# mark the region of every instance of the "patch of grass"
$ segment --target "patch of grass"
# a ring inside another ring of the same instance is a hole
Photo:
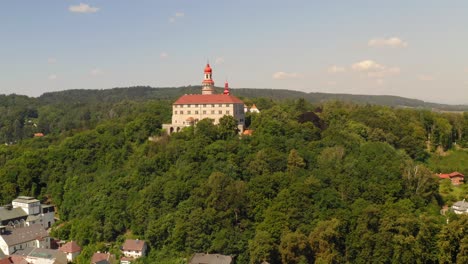
[[[456,171],[460,172],[466,176],[468,175],[468,150],[456,150],[447,152],[447,155],[443,156],[435,154],[432,155],[427,162],[429,167],[433,172],[438,173],[450,173]]]

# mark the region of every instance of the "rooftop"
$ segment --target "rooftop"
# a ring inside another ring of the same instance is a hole
[[[243,103],[240,99],[236,97],[231,95],[219,94],[209,94],[205,95],[199,94],[194,94],[190,95],[185,95],[181,96],[178,100],[173,103],[176,104],[206,104],[227,103],[239,103],[243,104]]]
[[[125,251],[142,251],[146,242],[142,240],[138,240],[128,239],[124,242],[122,249]]]
[[[192,257],[189,263],[190,264],[228,264],[232,263],[232,258],[233,257],[219,254],[213,254],[197,253],[192,256]]]
[[[1,235],[7,245],[11,246],[30,241],[37,240],[41,240],[44,238],[49,236],[46,230],[39,224],[35,224],[26,227],[16,228],[12,228],[5,230],[5,234]]]
[[[71,241],[65,244],[57,250],[67,253],[72,253],[81,251],[81,247],[74,241]]]

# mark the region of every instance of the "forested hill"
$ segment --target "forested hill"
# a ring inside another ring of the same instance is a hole
[[[234,94],[241,97],[258,98],[283,99],[291,99],[304,98],[312,103],[316,103],[331,100],[337,100],[363,104],[368,104],[383,105],[397,107],[410,107],[417,108],[434,109],[446,111],[468,111],[468,105],[452,105],[432,103],[420,100],[401,97],[397,96],[379,95],[364,95],[342,94],[320,93],[307,93],[299,91],[279,89],[238,88],[240,89],[233,89]],[[146,86],[138,86],[140,87],[118,88],[99,90],[70,90],[46,93],[38,98],[41,103],[57,103],[80,102],[84,103],[95,102],[116,102],[124,100],[136,100],[163,99],[172,100],[184,94],[196,94],[200,92],[201,86],[190,86],[174,88],[154,88]],[[223,88],[217,88],[217,92],[221,93]]]

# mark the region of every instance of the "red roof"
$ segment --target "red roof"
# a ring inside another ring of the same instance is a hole
[[[5,258],[0,260],[0,264],[12,264],[12,261],[9,260],[11,259],[7,257]]]
[[[42,133],[34,133],[34,137],[42,137],[45,135]]]
[[[91,263],[96,263],[102,261],[108,261],[110,259],[111,255],[107,253],[101,253],[97,252],[99,253],[94,253],[91,259]]]
[[[205,104],[226,103],[243,103],[241,100],[236,97],[231,95],[217,94],[209,94],[207,95],[195,94],[193,95],[184,95],[179,98],[174,104]]]
[[[244,129],[243,135],[249,135],[249,136],[253,134],[253,130],[247,129],[245,131]]]
[[[455,177],[464,177],[464,175],[460,173],[455,171],[456,172],[453,172],[449,174],[439,174],[439,178],[443,179],[447,179]]]
[[[142,240],[138,240],[128,239],[127,240],[126,239],[122,248],[125,251],[142,251],[144,247],[145,243],[146,242]]]
[[[81,247],[79,247],[77,243],[74,241],[72,241],[65,244],[57,250],[67,253],[72,253],[81,251]]]
[[[206,73],[212,73],[212,70],[209,64],[210,63],[208,63],[205,68],[204,71]]]

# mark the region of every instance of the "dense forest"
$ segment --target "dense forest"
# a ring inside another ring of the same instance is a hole
[[[232,117],[224,117],[218,126],[208,120],[201,120],[196,127],[188,127],[181,132],[167,137],[160,124],[170,122],[171,104],[177,94],[145,98],[151,90],[140,88],[131,93],[122,90],[96,91],[74,91],[46,94],[38,98],[15,95],[0,96],[0,140],[5,143],[0,146],[0,199],[4,205],[20,194],[34,196],[57,207],[58,222],[53,228],[52,234],[62,239],[73,239],[85,248],[76,263],[89,263],[90,256],[97,250],[119,253],[119,247],[125,238],[143,238],[150,244],[150,254],[137,263],[186,263],[189,256],[196,252],[220,253],[234,256],[236,263],[376,263],[468,263],[468,217],[452,214],[440,215],[441,206],[467,197],[467,186],[453,187],[435,177],[433,173],[458,171],[468,176],[468,113],[440,113],[422,109],[413,109],[335,101],[317,102],[300,98],[280,99],[251,96],[242,98],[248,103],[255,103],[262,113],[247,115],[246,122],[254,132],[251,136],[238,136]],[[45,133],[44,137],[32,137],[37,132]]]

